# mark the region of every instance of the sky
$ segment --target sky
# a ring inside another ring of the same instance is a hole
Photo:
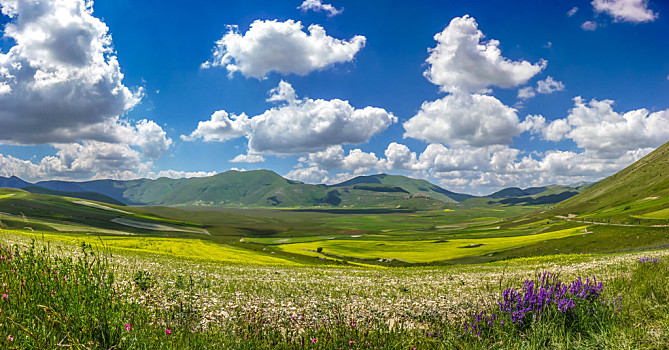
[[[77,180],[207,176],[230,170],[270,169],[287,178],[312,183],[336,183],[361,175],[387,173],[426,179],[451,191],[484,195],[509,186],[524,187],[597,181],[619,171],[669,140],[669,3],[657,0],[530,1],[390,1],[304,0],[295,1],[47,0],[0,0],[0,176],[17,176],[28,181],[56,179]]]

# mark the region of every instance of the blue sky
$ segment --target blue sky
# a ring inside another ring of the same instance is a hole
[[[16,175],[27,180],[206,176],[231,169],[271,169],[286,177],[311,183],[333,183],[359,175],[383,172],[427,179],[453,191],[482,194],[506,187],[572,183],[597,180],[618,171],[669,140],[669,41],[666,3],[652,0],[536,1],[220,1],[106,1],[60,0],[32,1],[0,0],[2,33],[0,63],[0,176]]]

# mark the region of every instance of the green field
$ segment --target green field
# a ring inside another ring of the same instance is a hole
[[[384,259],[399,260],[410,263],[426,263],[486,255],[545,241],[570,237],[584,233],[584,227],[577,227],[553,232],[523,236],[491,238],[464,239],[426,241],[385,241],[382,236],[375,235],[372,240],[361,239],[351,240],[327,240],[312,242],[280,245],[279,249],[295,254],[305,254],[319,256],[334,256],[341,258],[372,259],[370,260]],[[316,253],[320,247],[322,253]]]
[[[565,253],[613,252],[623,250],[659,247],[669,244],[667,228],[657,224],[666,212],[661,208],[668,203],[666,198],[648,198],[602,211],[599,215],[622,212],[636,215],[641,212],[642,225],[631,227],[596,225],[559,219],[542,207],[523,206],[463,207],[429,210],[383,208],[289,209],[244,209],[208,207],[132,207],[5,189],[0,191],[0,224],[3,228],[56,234],[61,240],[74,239],[90,243],[100,239],[113,248],[158,253],[181,258],[203,259],[238,264],[253,262],[264,264],[339,264],[343,263],[397,266],[485,262],[515,257]],[[583,215],[576,219],[602,221],[601,217]]]

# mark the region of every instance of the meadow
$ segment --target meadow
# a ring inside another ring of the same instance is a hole
[[[2,281],[0,344],[8,349],[73,347],[81,348],[162,349],[414,349],[496,348],[501,349],[583,348],[665,348],[669,344],[667,306],[669,287],[668,252],[663,250],[612,254],[569,254],[513,259],[486,264],[403,268],[317,265],[245,261],[230,263],[151,252],[113,248],[104,237],[95,244],[91,241],[38,235],[23,231],[2,230],[0,256],[0,277]],[[514,313],[505,313],[499,304],[511,288],[519,294],[530,280],[538,282],[545,271],[553,273],[566,285],[588,278],[588,292],[571,307],[562,312],[558,303],[527,309],[521,324],[513,321]],[[591,283],[594,275],[599,285]],[[493,315],[495,320],[482,322]]]
[[[494,348],[503,349],[582,348],[666,348],[669,344],[669,288],[668,251],[660,249],[669,244],[668,228],[655,218],[640,219],[641,225],[625,226],[592,223],[609,219],[574,215],[562,219],[547,207],[519,206],[462,207],[457,205],[427,210],[380,208],[305,208],[127,207],[69,198],[13,192],[0,197],[0,284],[0,347],[10,349],[41,348],[194,349],[424,349]],[[647,206],[648,199],[621,211],[628,215],[657,217],[663,208]],[[618,208],[609,212],[620,215]]]

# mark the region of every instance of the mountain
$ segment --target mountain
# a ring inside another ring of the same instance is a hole
[[[13,188],[19,188],[19,189],[32,185],[32,184],[21,179],[15,176],[12,176],[8,178],[6,177],[0,177],[0,188],[2,187]]]
[[[374,184],[390,186],[401,188],[408,192],[408,194],[415,195],[420,194],[429,196],[432,198],[448,203],[454,203],[463,201],[474,196],[466,194],[462,194],[449,191],[433,184],[425,180],[409,178],[404,176],[381,174],[367,176],[359,176],[344,182],[329,186],[332,187],[347,187],[364,184]]]
[[[615,174],[591,186],[578,195],[560,203],[553,211],[562,214],[584,214],[595,215],[599,217],[623,217],[639,219],[644,218],[669,218],[669,143],[666,143],[636,162]],[[652,213],[666,211],[666,214],[658,213]]]
[[[525,189],[521,189],[517,187],[510,187],[493,193],[487,197],[496,199],[499,198],[508,198],[517,197],[530,196],[546,191],[549,187],[533,187]]]
[[[580,193],[581,189],[568,186],[556,185],[547,185],[549,186],[533,187],[523,189],[516,187],[506,188],[491,194],[485,197],[478,197],[465,200],[461,204],[466,207],[473,207],[489,205],[538,205],[555,204],[572,197]]]
[[[100,193],[94,192],[85,191],[79,192],[73,192],[61,191],[53,190],[34,185],[30,185],[23,188],[25,191],[36,194],[44,194],[65,197],[69,197],[90,200],[122,206],[126,204]]]
[[[35,184],[41,188],[75,198],[81,194],[94,192],[105,196],[110,199],[99,198],[95,200],[109,202],[109,199],[128,205],[185,205],[251,207],[303,207],[324,206],[347,207],[403,207],[420,208],[437,207],[471,197],[472,196],[451,192],[423,180],[417,180],[402,176],[380,175],[358,178],[333,186],[305,184],[301,182],[288,180],[271,171],[265,170],[244,171],[229,171],[208,177],[183,179],[160,178],[155,180],[143,179],[126,181],[110,180],[100,180],[80,182],[56,181],[45,181]]]
[[[419,208],[438,207],[448,203],[457,203],[475,196],[452,192],[426,181],[403,176],[382,174],[367,176],[360,176],[336,185],[314,185],[286,179],[270,170],[236,171],[232,170],[209,177],[181,179],[160,178],[156,179],[141,179],[125,181],[117,180],[99,180],[76,182],[55,180],[39,182],[33,185],[16,177],[8,178],[0,178],[0,187],[24,188],[29,192],[79,198],[120,205],[164,205],[168,206],[183,205],[249,207],[310,207],[317,206],[362,207],[404,207]]]

